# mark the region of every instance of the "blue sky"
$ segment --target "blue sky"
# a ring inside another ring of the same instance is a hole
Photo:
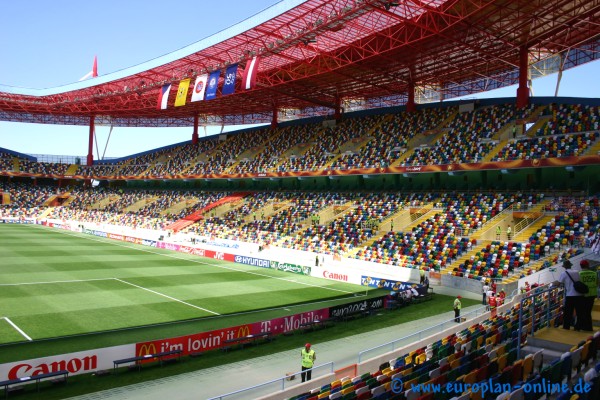
[[[34,88],[50,88],[75,82],[91,70],[93,58],[98,55],[98,73],[103,75],[131,67],[182,48],[229,27],[275,4],[278,0],[235,0],[224,3],[193,0],[179,0],[170,3],[163,0],[106,0],[94,2],[83,2],[71,0],[21,0],[0,2],[0,15],[4,16],[0,29],[0,85]],[[0,146],[28,154],[48,154],[82,156],[87,154],[88,127],[57,126],[0,122]],[[106,157],[118,157],[191,139],[192,128],[117,128],[113,129],[106,151]],[[566,72],[561,80],[559,96],[580,97],[600,97],[600,63],[593,62]],[[533,81],[534,96],[554,96],[557,77],[553,75]],[[476,97],[502,97],[515,96],[516,87],[510,87],[482,94]],[[98,126],[96,130],[100,155],[104,152],[109,127]],[[209,134],[218,132],[220,128],[209,128]]]

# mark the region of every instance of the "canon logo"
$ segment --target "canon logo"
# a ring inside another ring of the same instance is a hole
[[[344,274],[334,273],[330,272],[325,270],[323,273],[324,278],[342,281],[348,281],[348,276]]]
[[[35,366],[28,364],[17,364],[9,371],[8,378],[9,380],[18,379],[25,376],[35,376],[41,374],[63,370],[67,370],[71,373],[76,373],[80,371],[91,371],[97,369],[97,355],[80,358],[74,358],[70,360],[64,360],[48,363],[42,363]]]

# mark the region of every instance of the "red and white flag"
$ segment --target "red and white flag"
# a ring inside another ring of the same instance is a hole
[[[191,102],[199,101],[204,100],[204,96],[205,94],[208,76],[207,74],[203,74],[205,75],[198,76],[196,79],[193,89],[191,98]]]
[[[161,88],[158,95],[157,106],[157,110],[162,110],[167,109],[169,93],[171,88],[171,84],[166,84],[161,87]]]
[[[96,77],[98,76],[97,67],[97,56],[95,56],[94,59],[92,70],[79,80],[80,81],[82,81],[91,77]]]
[[[247,64],[243,74],[242,86],[244,90],[249,90],[255,87],[256,79],[257,72],[259,63],[259,57],[255,55]]]

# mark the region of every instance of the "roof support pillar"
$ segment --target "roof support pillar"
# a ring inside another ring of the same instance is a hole
[[[335,101],[334,119],[338,122],[341,118],[341,98],[338,96],[336,96]]]
[[[92,167],[93,163],[93,145],[94,143],[95,117],[93,116],[90,117],[89,130],[88,150],[87,159],[87,165]]]
[[[194,115],[194,122],[192,138],[192,144],[194,144],[194,145],[198,143],[198,126],[199,120],[198,115]]]
[[[528,72],[529,64],[528,53],[528,49],[525,45],[520,48],[519,59],[519,85],[517,91],[517,108],[523,108],[529,105],[529,90],[527,82],[528,82]]]
[[[408,112],[412,112],[416,111],[415,96],[415,85],[414,83],[411,79],[408,83],[408,99],[406,105],[406,111]]]
[[[276,107],[274,107],[272,111],[272,117],[271,124],[271,128],[277,128],[278,124],[278,108]]]

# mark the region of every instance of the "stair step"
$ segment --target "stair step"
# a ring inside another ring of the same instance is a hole
[[[540,350],[543,350],[543,363],[546,364],[550,363],[554,360],[559,358],[567,351],[569,351],[569,348],[565,351],[559,351],[550,349],[545,347],[530,345],[529,344],[521,348],[521,354],[523,358],[530,354],[534,354]],[[528,343],[530,340],[528,338]]]

